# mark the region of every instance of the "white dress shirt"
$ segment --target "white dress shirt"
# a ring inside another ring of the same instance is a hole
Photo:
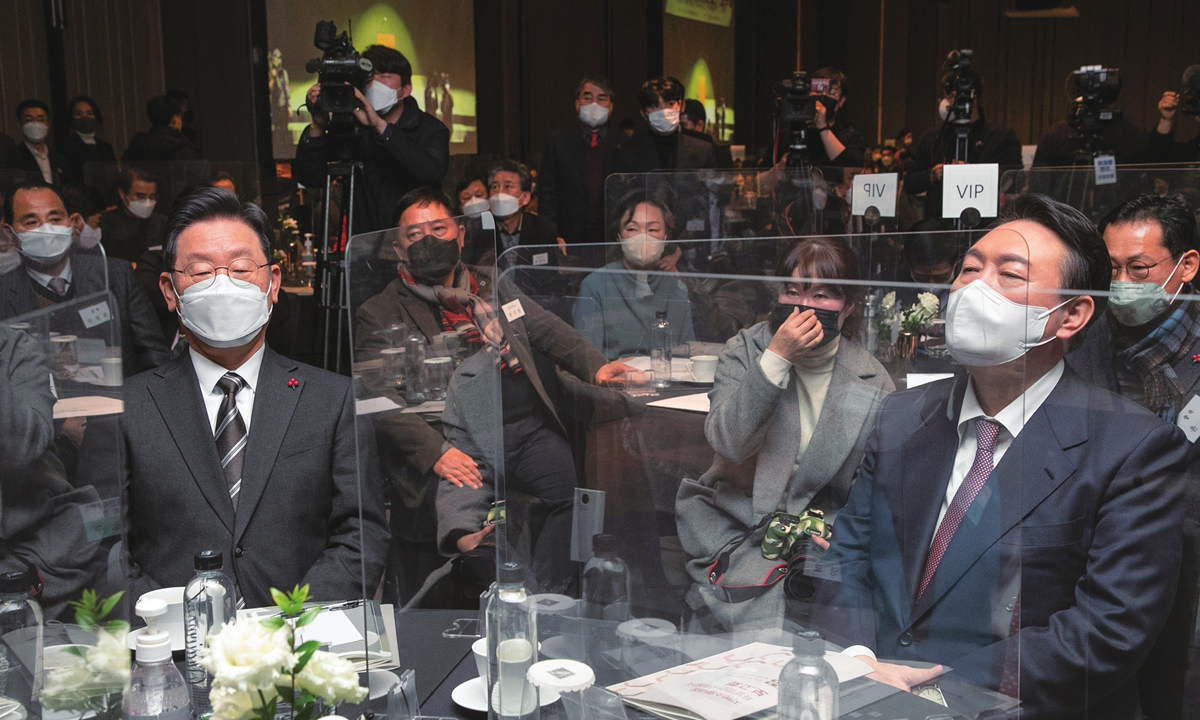
[[[27,141],[24,143],[37,162],[45,182],[49,184],[53,184],[53,173],[49,159],[49,151],[48,146],[43,152],[39,152],[33,145]]]
[[[66,289],[70,289],[73,279],[71,265],[69,258],[63,269],[57,276],[44,273],[35,270],[26,262],[25,267],[27,273],[31,278],[45,288],[50,289],[50,281],[55,277],[62,277],[67,283]]]
[[[225,394],[216,384],[229,370],[200,355],[194,348],[188,348],[198,380],[210,423],[210,430],[215,433],[218,413]],[[257,383],[266,346],[265,342],[243,365],[233,371],[245,381],[245,385],[236,397],[237,408],[243,419],[248,436],[250,427]]]

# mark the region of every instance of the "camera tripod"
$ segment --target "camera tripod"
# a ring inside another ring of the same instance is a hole
[[[343,323],[349,308],[349,287],[346,281],[345,246],[338,248],[330,243],[330,211],[332,187],[335,178],[342,178],[345,182],[341,205],[340,214],[345,220],[347,242],[352,237],[354,228],[354,204],[356,184],[362,171],[362,162],[343,160],[336,160],[328,162],[325,186],[321,248],[317,259],[320,288],[318,307],[323,316],[322,368],[340,373],[342,365]],[[330,366],[331,342],[334,346],[335,364]],[[336,311],[336,331],[332,338],[333,317]],[[339,222],[338,238],[341,235]]]

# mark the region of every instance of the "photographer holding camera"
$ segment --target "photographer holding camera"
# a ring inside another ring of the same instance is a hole
[[[412,69],[408,60],[397,50],[380,45],[371,45],[362,54],[367,79],[362,88],[354,87],[353,126],[345,130],[347,138],[335,137],[331,115],[322,106],[322,86],[318,82],[306,95],[313,122],[305,130],[297,147],[293,170],[296,180],[307,187],[318,188],[324,185],[329,161],[340,159],[362,162],[361,181],[356,183],[353,234],[389,228],[391,212],[398,200],[411,190],[422,186],[439,187],[449,163],[449,131],[446,125],[421,110],[412,95]]]
[[[1174,125],[1177,112],[1200,119],[1200,65],[1192,65],[1185,70],[1182,79],[1183,88],[1181,92],[1165,91],[1157,105],[1161,118],[1155,130],[1149,134],[1147,153],[1149,162],[1195,162],[1200,159],[1200,135],[1182,143],[1174,140]]]
[[[838,115],[846,101],[847,83],[846,75],[836,68],[826,67],[813,72],[812,79],[830,79],[828,95],[837,103],[829,108],[824,102],[817,102],[813,126],[820,139],[820,143],[814,143],[811,149],[811,162],[815,167],[828,166],[861,168],[863,164],[866,142],[858,131],[846,125]]]
[[[943,120],[942,126],[927,130],[916,144],[911,163],[907,166],[903,192],[914,195],[925,193],[924,218],[941,218],[942,204],[942,181],[944,165],[965,162],[959,157],[957,132],[960,127],[968,126],[965,145],[966,163],[999,163],[999,173],[1022,168],[1021,144],[1011,129],[987,121],[982,104],[983,88],[980,74],[970,64],[970,51],[956,52],[947,59],[948,72],[942,78],[944,93],[940,101],[939,114]]]

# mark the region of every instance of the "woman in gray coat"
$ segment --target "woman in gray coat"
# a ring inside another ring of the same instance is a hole
[[[712,467],[698,480],[685,479],[678,492],[675,513],[692,583],[686,600],[708,629],[740,630],[781,628],[785,612],[783,558],[766,559],[761,542],[768,521],[777,513],[800,516],[810,509],[820,510],[831,525],[848,497],[879,403],[895,386],[885,370],[857,341],[863,306],[861,286],[837,284],[839,279],[856,280],[858,261],[852,249],[841,238],[817,237],[798,240],[776,269],[778,278],[795,278],[774,287],[779,299],[770,319],[741,331],[726,344],[719,361],[705,429],[707,440],[718,454]],[[797,542],[797,555],[806,546],[803,538]]]

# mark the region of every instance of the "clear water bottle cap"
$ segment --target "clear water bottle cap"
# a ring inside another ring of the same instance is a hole
[[[34,584],[33,574],[26,570],[21,571],[13,571],[0,574],[0,593],[8,594],[29,593]]]
[[[497,580],[499,584],[511,584],[522,583],[524,580],[524,574],[520,564],[515,562],[509,562],[501,565],[498,571]]]
[[[825,642],[819,633],[814,631],[796,632],[793,637],[793,653],[798,656],[823,656],[825,651]]]

